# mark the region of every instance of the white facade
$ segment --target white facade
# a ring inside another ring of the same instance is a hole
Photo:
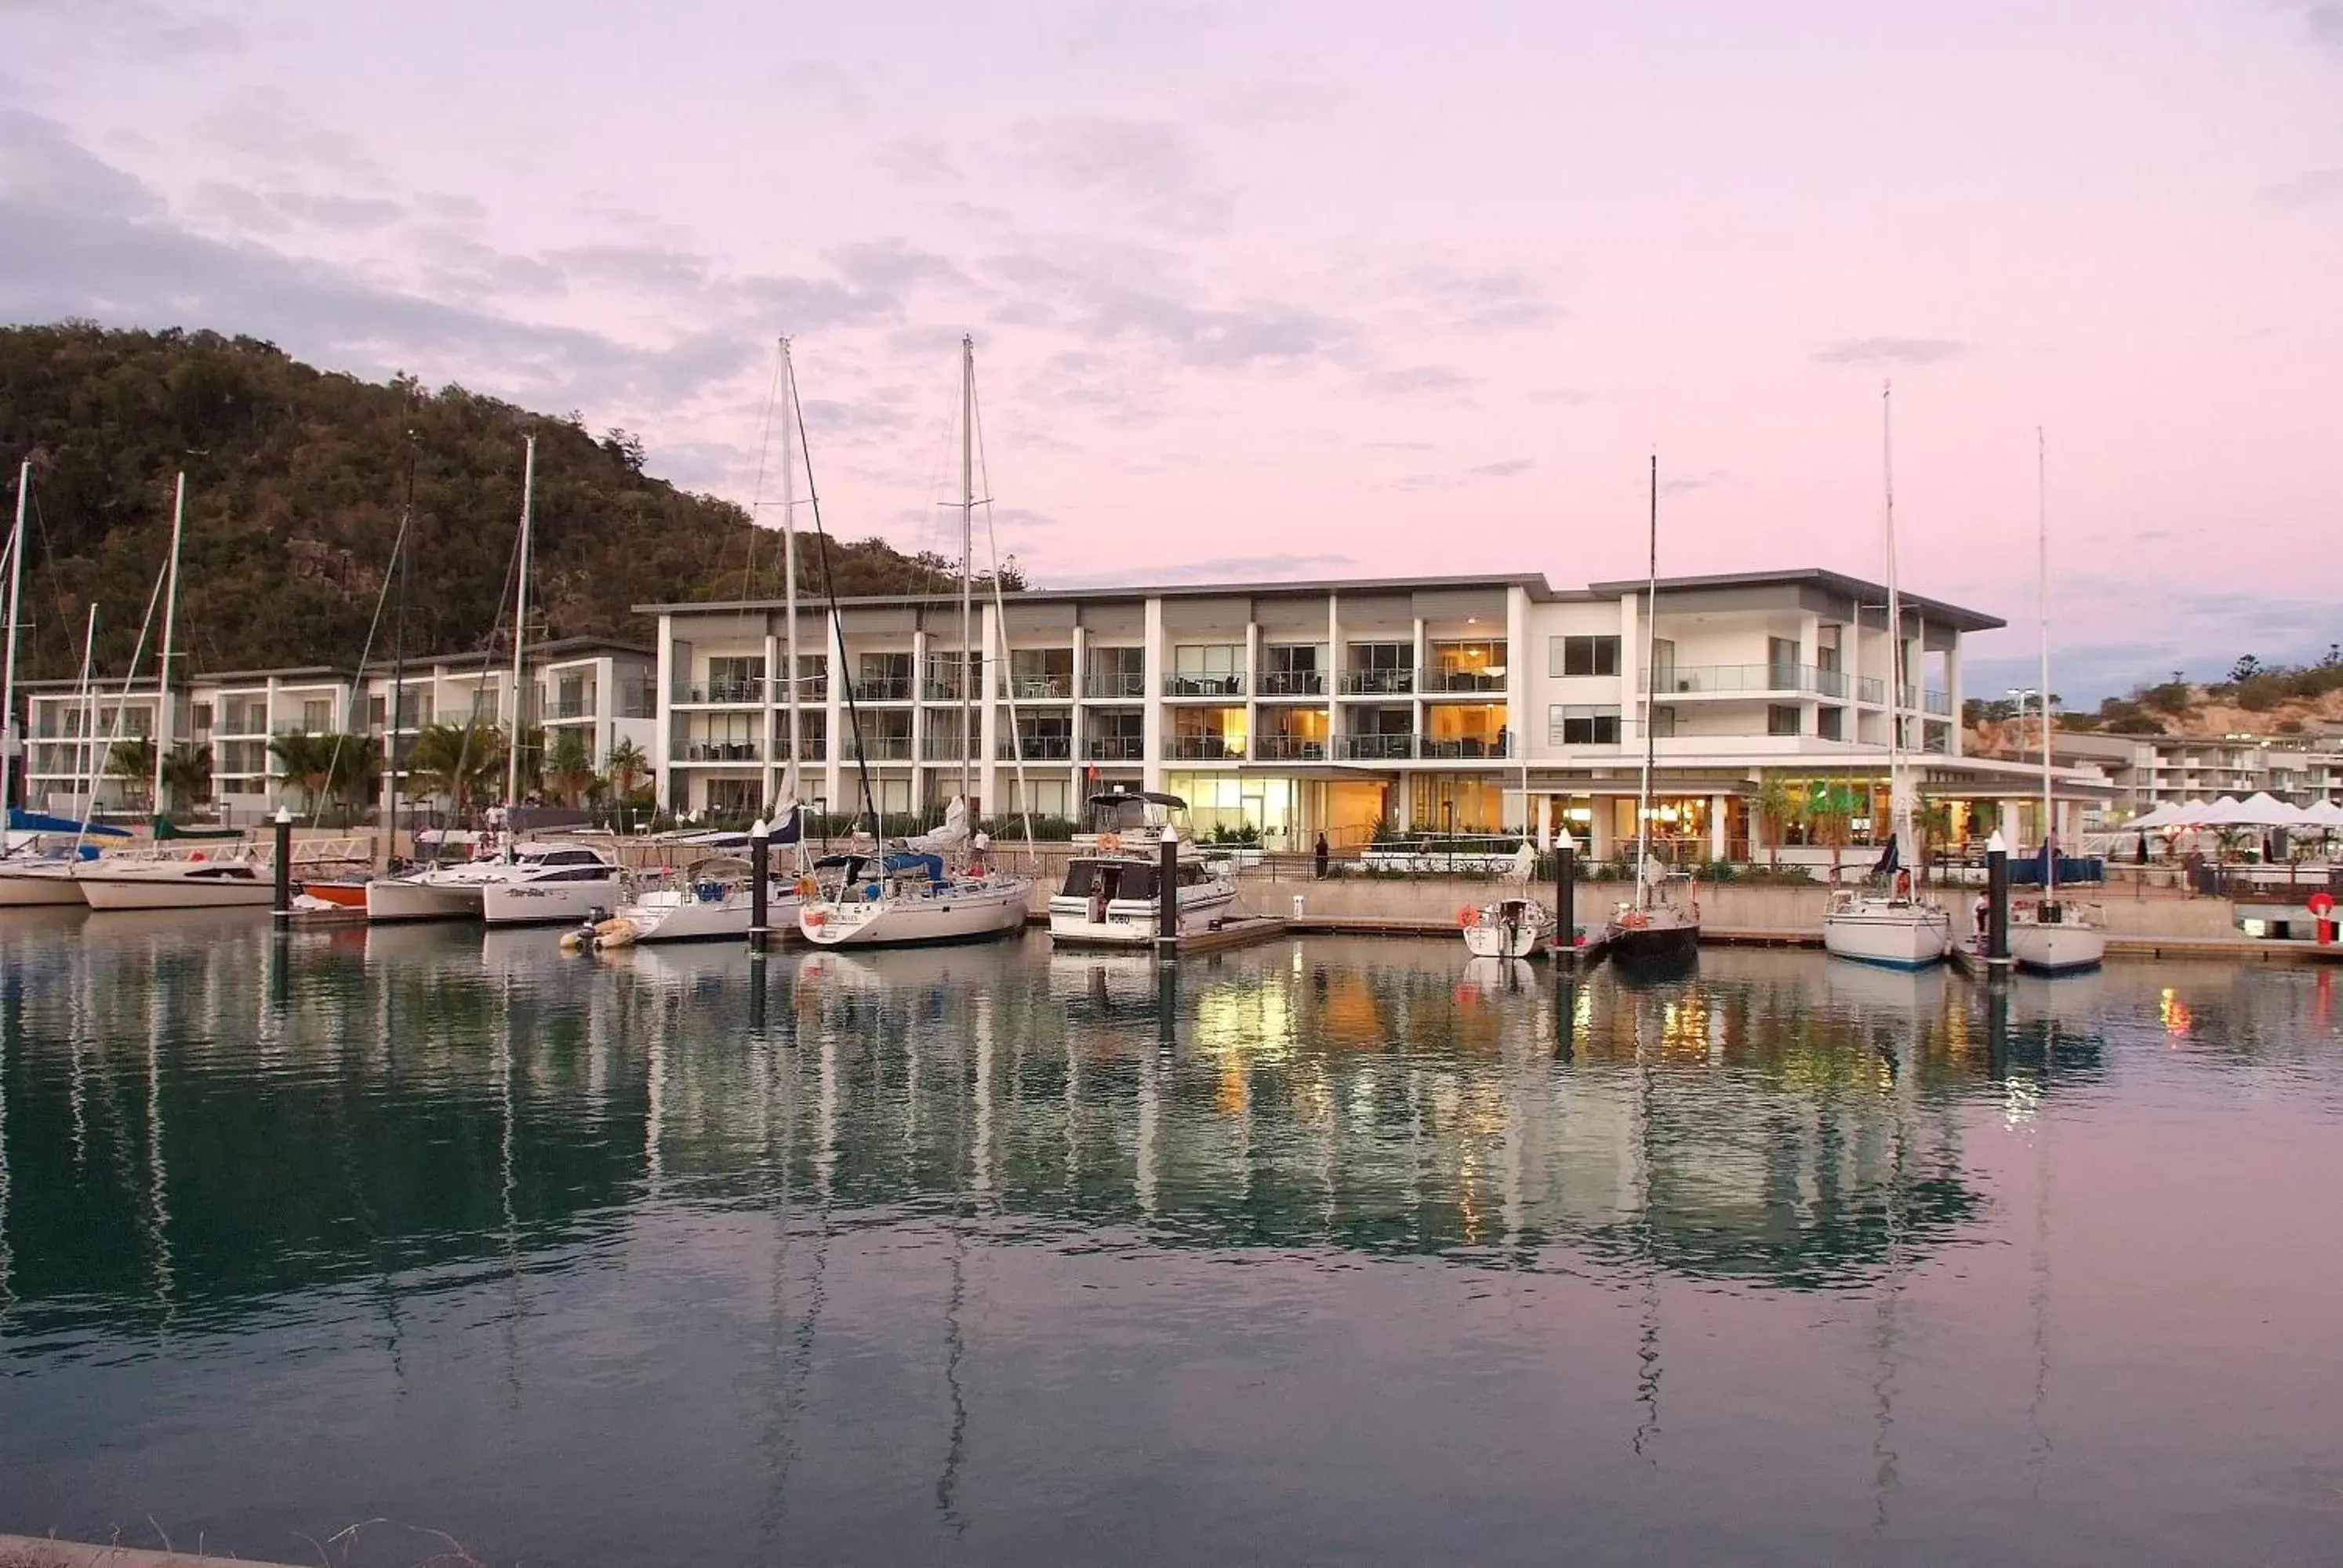
[[[1336,842],[1357,841],[1378,821],[1439,830],[1571,828],[1603,849],[1628,832],[1648,721],[1670,821],[1697,827],[1721,855],[1747,838],[1745,795],[1767,771],[1815,777],[1884,769],[1891,657],[1883,588],[1829,572],[1664,579],[1658,599],[1657,700],[1646,702],[1644,584],[1611,583],[1557,592],[1539,576],[1021,593],[978,611],[979,686],[970,788],[980,815],[1016,809],[1012,734],[1021,737],[1031,809],[1071,816],[1091,789],[1118,782],[1182,794],[1204,827],[1243,822],[1297,847],[1322,829]],[[935,811],[960,788],[960,611],[956,598],[866,599],[799,612],[801,796],[842,812],[862,799],[846,715],[850,681],[873,795],[886,814]],[[788,754],[783,608],[763,603],[644,607],[658,618],[658,774],[661,800],[680,812],[752,817],[777,798]],[[1906,598],[1902,638],[1906,739],[1937,788],[1991,797],[2023,793],[2018,769],[1960,759],[1960,637],[1999,621],[1921,598]]]

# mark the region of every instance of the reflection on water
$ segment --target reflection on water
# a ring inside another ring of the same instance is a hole
[[[1297,942],[1163,970],[1143,956],[1051,954],[1043,944],[754,958],[731,946],[565,958],[544,935],[391,927],[276,939],[263,923],[39,920],[0,932],[0,1527],[87,1532],[152,1512],[282,1556],[285,1533],[384,1514],[455,1528],[509,1556],[602,1555],[663,1526],[719,1561],[794,1542],[815,1555],[1099,1555],[1115,1532],[1146,1531],[1161,1552],[1411,1556],[1471,1453],[1492,1509],[1475,1554],[1530,1553],[1566,1500],[1513,1471],[1516,1443],[1567,1454],[1615,1493],[1683,1463],[1745,1478],[1651,1497],[1638,1533],[1593,1531],[1590,1551],[1649,1549],[1730,1505],[1749,1513],[1765,1551],[1843,1549],[1854,1529],[1943,1545],[1984,1524],[1945,1432],[2023,1455],[2012,1501],[2055,1488],[2058,1292],[2100,1293],[2054,1266],[2060,1225],[2097,1224],[2053,1202],[2066,1140],[2084,1191],[2107,1194],[2083,1159],[2159,1117],[2249,1142],[2239,1107],[2268,1102],[2331,1135],[2340,1091],[2328,976],[2140,968],[1998,991],[1785,953],[1709,951],[1694,974],[1644,988],[1463,955],[1447,943]],[[2298,1500],[2263,1554],[2330,1538],[2334,1509]],[[1785,1474],[1768,1432],[1803,1426],[1820,1475]],[[1282,1433],[1275,1469],[1251,1468],[1254,1426]],[[2343,1164],[2313,1139],[2296,1174]]]

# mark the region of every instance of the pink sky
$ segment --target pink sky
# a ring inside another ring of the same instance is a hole
[[[1979,648],[1978,691],[2031,662],[2034,427],[2049,428],[2061,687],[2074,699],[2182,666],[2314,654],[2342,633],[2343,448],[2333,387],[2343,350],[2343,4],[2127,0],[2062,5],[1053,5],[793,7],[504,4],[323,8],[285,0],[0,0],[12,44],[0,88],[0,317],[215,327],[268,337],[311,361],[376,376],[401,368],[643,433],[655,472],[750,501],[774,335],[793,334],[831,528],[941,545],[958,335],[974,333],[1002,539],[1040,582],[1539,569],[1564,585],[1638,570],[1645,454],[1661,452],[1664,570],[1880,567],[1878,384],[1894,377],[1906,581],[2022,624]]]

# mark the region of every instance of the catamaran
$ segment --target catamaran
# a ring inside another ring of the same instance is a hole
[[[1162,899],[1172,897],[1180,932],[1202,929],[1233,904],[1238,888],[1225,863],[1206,859],[1180,824],[1187,805],[1180,796],[1158,792],[1110,791],[1090,797],[1094,832],[1086,850],[1070,859],[1061,890],[1049,900],[1049,923],[1052,943],[1061,946],[1143,946],[1157,937]],[[1161,845],[1175,843],[1175,887],[1161,888]]]
[[[1891,665],[1887,685],[1888,750],[1891,839],[1872,875],[1883,884],[1875,888],[1834,890],[1824,920],[1824,945],[1830,954],[1860,961],[1911,970],[1943,961],[1952,950],[1952,923],[1949,910],[1918,893],[1908,848],[1913,839],[1911,788],[1903,769],[1906,665],[1893,508],[1891,393],[1882,392],[1888,638]]]
[[[2098,968],[2105,959],[2107,936],[2093,907],[2057,897],[2057,839],[2053,829],[2053,780],[2047,581],[2046,444],[2037,430],[2037,569],[2040,658],[2039,698],[2042,729],[2042,897],[2037,900],[2012,904],[2007,938],[2011,960],[2020,970],[2045,975],[2080,973]]]
[[[1656,514],[1658,487],[1655,453],[1651,463],[1649,546],[1643,719],[1644,743],[1638,795],[1636,880],[1632,898],[1620,903],[1605,927],[1604,940],[1608,954],[1626,970],[1670,968],[1690,962],[1698,955],[1701,913],[1690,875],[1672,870],[1653,854],[1650,835],[1655,738],[1653,713],[1657,695],[1656,674]]]
[[[874,831],[870,849],[817,860],[815,871],[836,874],[836,892],[803,900],[798,912],[799,930],[808,941],[823,948],[905,946],[993,938],[1022,929],[1031,905],[1032,880],[980,863],[967,818],[975,730],[975,645],[972,616],[975,405],[972,338],[962,338],[961,494],[960,792],[950,801],[940,827],[889,849],[879,848]],[[842,687],[865,809],[876,813],[850,678]],[[818,540],[828,556],[809,456],[808,477]],[[833,576],[826,570],[834,634],[843,645]],[[1017,732],[1013,685],[1005,682],[1012,736]],[[1026,797],[1021,746],[1017,753],[1021,799]],[[1004,615],[998,616],[1003,648],[1008,636]],[[1001,608],[997,569],[993,586],[997,611]],[[991,663],[1005,673],[1006,657]]]

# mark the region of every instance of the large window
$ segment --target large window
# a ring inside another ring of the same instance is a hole
[[[1550,638],[1550,675],[1555,677],[1614,677],[1620,673],[1620,638],[1616,636],[1573,636]]]
[[[1618,745],[1621,738],[1621,710],[1617,706],[1558,705],[1549,708],[1549,744],[1565,746]]]
[[[1096,648],[1090,648],[1085,695],[1093,698],[1136,698],[1145,695],[1144,668],[1144,648],[1133,646]]]
[[[327,699],[304,699],[302,706],[302,730],[309,734],[324,734],[333,731],[335,725],[332,700]]]
[[[1795,736],[1802,733],[1802,711],[1799,706],[1793,704],[1769,704],[1767,708],[1767,735],[1772,736]]]
[[[1243,645],[1179,645],[1173,649],[1172,674],[1166,694],[1177,696],[1237,696],[1243,691],[1244,653]]]

